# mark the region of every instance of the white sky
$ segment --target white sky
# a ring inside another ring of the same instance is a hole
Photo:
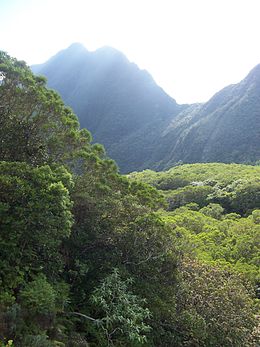
[[[88,50],[93,50],[106,44],[123,52],[129,59],[150,72],[158,84],[179,103],[206,102],[214,93],[229,84],[239,82],[256,64],[260,63],[260,0],[0,0],[0,49],[31,64],[44,62],[51,56],[75,42],[82,42]]]

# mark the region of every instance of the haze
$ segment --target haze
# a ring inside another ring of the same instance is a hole
[[[0,0],[0,26],[1,38],[0,49],[30,64],[42,63],[60,50],[75,42],[82,42],[88,50],[94,50],[105,45],[111,46],[121,51],[141,68],[149,71],[159,85],[179,103],[206,102],[214,93],[229,84],[239,82],[256,64],[260,63],[260,47],[259,42],[260,23],[259,18],[260,2],[256,0],[230,0],[226,1],[214,0],[157,0],[95,0],[91,1],[83,0]]]

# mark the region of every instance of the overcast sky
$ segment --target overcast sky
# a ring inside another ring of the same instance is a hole
[[[121,51],[141,68],[148,70],[160,86],[180,103],[206,102],[214,93],[229,84],[239,82],[256,65],[260,62],[260,0],[0,0],[0,49],[30,64],[41,63],[60,50],[75,42],[82,42],[89,51],[105,45],[109,45]]]

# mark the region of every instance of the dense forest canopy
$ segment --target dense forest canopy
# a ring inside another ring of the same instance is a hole
[[[260,287],[260,174],[260,166],[253,166],[238,164],[231,164],[212,163],[208,164],[193,164],[176,167],[164,172],[154,172],[150,170],[130,174],[129,178],[151,184],[163,193],[168,203],[166,209],[160,212],[160,216],[168,223],[173,226],[174,230],[179,236],[181,240],[181,247],[184,239],[187,252],[196,254],[196,259],[200,259],[208,263],[220,265],[224,268],[230,268],[239,273],[243,273],[256,287]]]
[[[0,81],[0,277],[0,345],[5,346],[25,347],[76,346],[189,346],[208,347],[255,346],[259,337],[256,318],[258,305],[256,289],[259,279],[259,181],[257,167],[236,167],[242,172],[238,176],[229,165],[220,175],[211,173],[222,171],[214,164],[199,169],[195,173],[192,168],[180,167],[178,176],[166,179],[153,172],[134,174],[129,178],[119,175],[115,163],[106,156],[102,145],[92,145],[89,132],[80,128],[77,118],[54,91],[47,89],[44,78],[34,76],[26,64],[0,52]]]

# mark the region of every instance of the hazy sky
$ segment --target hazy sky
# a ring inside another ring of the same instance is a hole
[[[0,0],[0,49],[30,64],[41,63],[60,50],[75,42],[82,42],[90,51],[107,44],[122,51],[129,59],[150,72],[158,84],[180,103],[186,103],[206,101],[216,92],[228,84],[239,82],[256,64],[260,63],[260,0]]]

